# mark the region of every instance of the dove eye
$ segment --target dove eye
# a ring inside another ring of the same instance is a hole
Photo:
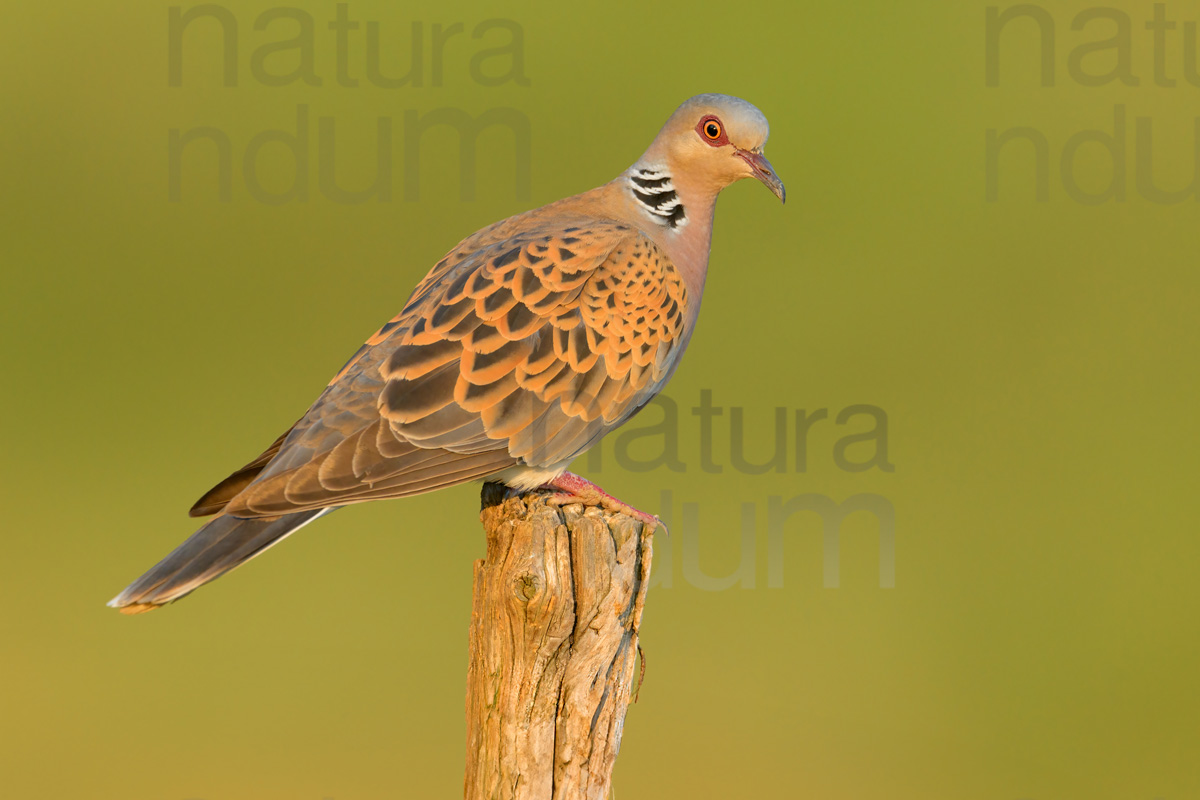
[[[702,139],[712,146],[721,146],[729,143],[721,121],[714,116],[705,116],[699,123],[696,129]]]
[[[700,138],[704,140],[704,144],[708,144],[714,146],[714,148],[721,148],[730,142],[730,137],[726,136],[725,130],[725,126],[721,125],[721,121],[711,114],[696,124],[696,133],[700,134]]]

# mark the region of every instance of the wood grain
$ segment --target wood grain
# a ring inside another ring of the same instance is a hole
[[[509,491],[496,484],[484,484],[481,518],[487,539],[486,559],[475,562],[467,694],[467,759],[464,796],[469,800],[588,800],[608,797],[634,676],[640,626],[652,558],[651,533],[636,519],[594,507],[549,505],[545,492],[508,497]]]

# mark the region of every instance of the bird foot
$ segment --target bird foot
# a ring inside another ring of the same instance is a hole
[[[639,510],[623,502],[609,494],[595,484],[571,472],[566,472],[539,488],[555,493],[545,501],[551,505],[560,506],[575,503],[600,506],[609,511],[628,515],[640,521],[652,532],[661,526],[665,534],[667,530],[659,517]]]

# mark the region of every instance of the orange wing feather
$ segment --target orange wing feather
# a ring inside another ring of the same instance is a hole
[[[376,332],[337,375],[303,418],[268,451],[204,496],[195,510],[258,517],[414,494],[483,477],[517,465],[552,467],[564,465],[646,404],[668,379],[685,339],[686,289],[671,262],[649,239],[627,224],[584,219],[535,230],[506,221],[463,242],[434,268],[413,293],[404,310]]]

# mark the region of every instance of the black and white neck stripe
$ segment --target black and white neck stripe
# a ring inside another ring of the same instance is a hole
[[[629,173],[629,185],[635,199],[657,222],[673,229],[681,227],[687,223],[686,211],[672,184],[671,176],[663,169],[655,168],[635,168]]]

